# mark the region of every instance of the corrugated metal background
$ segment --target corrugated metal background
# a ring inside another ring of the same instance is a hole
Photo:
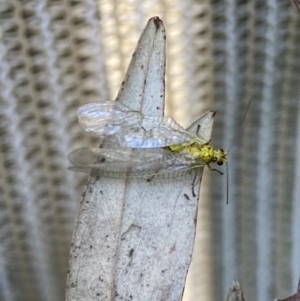
[[[299,93],[300,89],[300,14],[291,1],[234,1],[130,0],[100,1],[34,1],[2,0],[0,6],[0,300],[11,301],[63,301],[70,240],[79,200],[83,190],[84,178],[67,171],[67,153],[75,148],[95,144],[78,126],[74,112],[80,104],[101,99],[114,99],[141,31],[150,17],[157,15],[163,19],[167,32],[167,113],[186,126],[207,109],[217,110],[213,141],[217,147],[230,148],[229,161],[229,205],[225,206],[226,192],[225,177],[206,171],[200,202],[196,245],[184,300],[224,300],[231,281],[237,277],[241,282],[247,299],[263,301],[286,296],[294,292],[300,272],[300,162],[297,155],[300,151]],[[243,117],[248,101],[252,103],[244,121]]]

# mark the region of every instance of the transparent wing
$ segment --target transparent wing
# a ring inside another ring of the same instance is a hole
[[[117,146],[132,148],[150,148],[163,147],[176,144],[182,144],[191,140],[193,136],[175,122],[172,118],[166,117],[146,116],[137,111],[133,111],[129,108],[117,102],[110,101],[99,103],[93,103],[87,104],[79,108],[77,113],[80,125],[88,132],[101,137],[112,136],[109,140]]]
[[[144,116],[140,124],[130,127],[125,126],[118,132],[110,138],[111,142],[121,147],[136,148],[159,148],[168,146],[176,144],[183,144],[188,143],[194,137],[184,130],[177,130],[173,128],[168,126],[171,122],[175,123],[171,118],[165,117],[163,118],[151,116]]]
[[[122,130],[122,126],[129,127],[140,122],[142,118],[142,114],[140,112],[132,110],[126,106],[120,103],[112,101],[104,101],[106,102],[93,103],[89,103],[84,105],[79,108],[77,112],[78,120],[80,124],[86,131],[98,136],[113,135],[117,132]]]
[[[73,166],[68,168],[71,170],[88,172],[94,175],[100,175],[108,177],[119,178],[129,177],[130,178],[144,178],[144,177],[164,174],[168,174],[168,177],[173,177],[178,176],[182,173],[193,168],[204,166],[206,164],[197,160],[197,163],[190,155],[175,153],[162,149],[143,150],[139,149],[134,150],[128,149],[110,149],[88,148],[82,148],[74,151],[69,155],[69,159]]]

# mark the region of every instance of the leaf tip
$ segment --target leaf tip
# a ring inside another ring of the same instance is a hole
[[[159,28],[163,23],[161,19],[157,16],[154,17],[149,20],[150,22],[153,21],[155,25],[157,30],[159,29]]]

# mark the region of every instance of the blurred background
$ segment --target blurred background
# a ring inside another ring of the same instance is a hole
[[[295,292],[300,272],[300,114],[300,14],[292,1],[268,0],[202,0],[118,0],[56,1],[36,0],[8,0],[0,2],[0,301],[63,301],[70,244],[76,214],[86,178],[68,171],[67,154],[78,147],[97,145],[97,141],[84,134],[77,122],[76,109],[84,103],[115,98],[138,39],[149,18],[158,15],[164,22],[167,34],[166,112],[184,126],[188,125],[208,109],[217,111],[212,144],[229,150],[229,205],[226,205],[226,176],[206,171],[203,180],[199,205],[198,226],[195,248],[184,296],[185,301],[206,300],[224,300],[232,279],[239,279],[247,300],[263,301],[286,297]],[[248,102],[252,105],[244,118]]]

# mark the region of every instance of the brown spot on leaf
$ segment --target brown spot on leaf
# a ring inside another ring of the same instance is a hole
[[[157,29],[160,27],[161,21],[158,17],[154,17],[153,20],[155,25]]]
[[[170,253],[172,253],[176,250],[176,246],[174,243],[170,249]]]
[[[132,257],[134,252],[134,251],[133,247],[129,252],[129,255],[127,256]]]
[[[184,198],[185,196],[186,200],[190,200],[189,196],[185,193],[184,194]]]

